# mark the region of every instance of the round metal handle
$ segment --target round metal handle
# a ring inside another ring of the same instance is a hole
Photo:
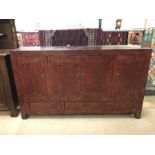
[[[119,74],[117,71],[116,76],[120,76],[120,72]]]

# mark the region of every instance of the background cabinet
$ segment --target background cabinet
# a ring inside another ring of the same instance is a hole
[[[18,42],[17,34],[16,31],[15,20],[13,19],[0,19],[0,49],[12,49],[17,48],[19,47]]]
[[[4,111],[9,110],[12,117],[14,117],[18,115],[18,109],[17,111],[18,102],[17,98],[15,85],[13,76],[12,71],[11,65],[10,64],[10,60],[9,53],[2,52],[2,54],[0,51],[0,111]]]
[[[141,113],[145,87],[151,53],[151,49],[139,48],[136,49],[132,48],[119,47],[111,48],[94,47],[94,49],[84,48],[80,49],[71,47],[64,50],[64,48],[58,48],[43,49],[35,51],[30,49],[26,50],[22,49],[11,53],[12,62],[18,94],[20,102],[22,114],[22,118],[27,118],[28,115],[33,114],[134,114],[139,119]]]

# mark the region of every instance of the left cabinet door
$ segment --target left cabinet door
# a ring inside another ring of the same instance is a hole
[[[19,84],[21,97],[23,103],[25,104],[29,104],[29,105],[30,112],[40,112],[45,111],[46,105],[45,107],[46,99],[46,83],[45,64],[45,58],[44,56],[40,56],[33,54],[25,55],[19,54],[21,55],[17,55],[18,69]]]
[[[67,55],[48,56],[47,62],[48,86],[47,84],[48,94],[49,100],[66,101],[75,101],[80,99],[80,76],[81,62],[80,64],[81,59],[80,56],[76,55],[71,55],[65,54]]]

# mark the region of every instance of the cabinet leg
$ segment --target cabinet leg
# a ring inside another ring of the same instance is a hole
[[[13,112],[12,110],[10,116],[13,117],[17,117],[19,113],[19,110],[14,110]]]
[[[10,116],[13,117],[17,117],[18,116],[18,112],[13,112],[15,113],[11,113]]]
[[[21,114],[22,118],[22,119],[26,119],[30,116],[27,114]]]
[[[140,119],[141,118],[141,114],[142,113],[138,112],[136,113],[135,114],[135,118]]]

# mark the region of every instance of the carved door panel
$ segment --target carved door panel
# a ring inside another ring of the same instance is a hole
[[[108,100],[112,98],[113,80],[113,74],[114,68],[115,56],[109,55],[84,55],[82,59],[82,66],[81,79],[81,83],[82,99],[85,101],[89,100],[93,101],[97,101]]]
[[[47,61],[48,82],[48,87],[47,85],[48,91],[48,96],[50,99],[51,100],[59,100],[72,101],[80,99],[80,67],[81,69],[80,61],[80,57],[75,55],[60,55],[56,56],[48,56]]]

